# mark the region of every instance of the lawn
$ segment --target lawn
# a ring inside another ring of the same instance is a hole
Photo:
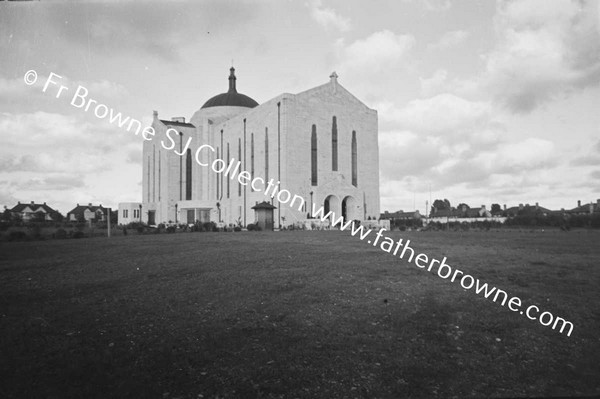
[[[390,238],[410,238],[413,249],[439,259],[446,255],[449,264],[575,324],[570,338],[463,288],[371,246],[344,232],[320,231],[161,234],[0,244],[0,398],[125,398],[298,398],[487,397],[600,395],[600,231],[508,231],[481,232],[391,232]]]

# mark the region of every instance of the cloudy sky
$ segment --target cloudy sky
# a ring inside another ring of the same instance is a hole
[[[118,202],[141,200],[141,139],[69,104],[69,94],[56,98],[57,86],[41,91],[48,74],[55,73],[72,94],[80,84],[89,90],[90,97],[124,114],[150,124],[153,109],[165,120],[174,116],[190,117],[208,98],[226,90],[228,70],[233,60],[238,76],[238,90],[262,103],[283,92],[296,93],[326,82],[335,69],[341,84],[379,113],[381,210],[425,210],[425,200],[447,197],[453,205],[463,202],[473,205],[536,203],[554,209],[575,207],[577,199],[587,202],[600,198],[600,13],[597,1],[523,0],[514,2],[427,0],[360,1],[356,0],[288,1],[193,1],[20,2],[0,2],[0,205],[13,206],[18,201],[45,201],[66,214],[77,202],[116,206]],[[32,69],[38,72],[38,83],[26,86],[23,74]]]

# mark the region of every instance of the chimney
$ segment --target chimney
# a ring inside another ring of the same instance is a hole
[[[88,207],[89,205],[91,208],[92,204],[93,203],[88,203]]]
[[[581,205],[581,200],[578,200],[577,202],[577,206],[580,207]]]
[[[505,203],[503,206],[503,210],[506,211],[507,210],[507,206]]]
[[[485,205],[481,205],[481,209],[486,210],[486,206]]]
[[[540,209],[539,208],[539,204],[537,201],[535,205],[536,210]]]
[[[521,202],[519,205],[519,210],[523,210],[523,205]]]
[[[31,201],[32,206],[34,203],[34,201]]]
[[[185,117],[173,117],[171,118],[172,122],[186,123],[185,122]]]
[[[153,112],[153,117],[154,119],[158,119],[158,113],[155,109]]]

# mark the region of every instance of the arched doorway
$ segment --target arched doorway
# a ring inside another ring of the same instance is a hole
[[[341,210],[344,220],[351,220],[358,219],[358,215],[357,206],[356,200],[351,196],[346,196],[343,200],[341,206]]]
[[[324,209],[324,215],[328,214],[329,212],[333,212],[332,213],[331,217],[337,219],[341,213],[340,202],[339,198],[334,195],[330,195],[325,198],[323,207]]]

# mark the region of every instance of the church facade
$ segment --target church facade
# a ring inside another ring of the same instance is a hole
[[[152,125],[156,139],[144,142],[141,217],[147,224],[212,222],[244,226],[256,222],[255,205],[266,201],[274,206],[273,227],[279,228],[312,218],[313,207],[321,207],[347,219],[377,219],[380,212],[378,133],[377,111],[369,108],[338,83],[337,75],[333,73],[327,83],[297,94],[284,93],[260,105],[250,97],[237,92],[235,70],[231,67],[228,91],[211,98],[186,122],[184,118],[160,119],[155,110]],[[219,159],[239,165],[239,170],[246,171],[252,179],[259,178],[265,183],[270,181],[281,191],[286,190],[299,200],[287,203],[281,196],[265,194],[264,188],[242,183],[236,178],[214,171],[209,165]],[[204,150],[196,151],[203,144]]]

